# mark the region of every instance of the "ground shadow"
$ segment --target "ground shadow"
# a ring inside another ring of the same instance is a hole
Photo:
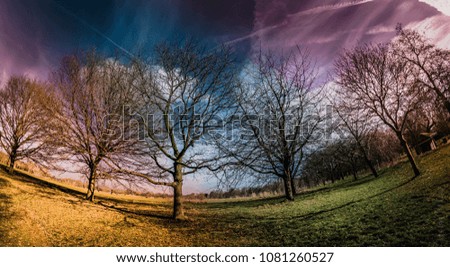
[[[7,246],[8,244],[8,238],[7,238],[10,227],[11,221],[14,215],[10,208],[12,204],[10,196],[4,193],[0,192],[0,242],[0,246]],[[0,189],[6,188],[10,185],[8,181],[0,177]]]
[[[130,214],[148,217],[163,219],[172,218],[167,213],[151,210],[151,208],[164,206],[168,206],[168,204],[162,203],[150,203],[136,202],[112,198],[97,196],[94,204],[98,204],[106,208],[126,214]],[[85,201],[85,194],[79,191],[33,177],[33,176],[16,170],[13,174],[9,174],[5,166],[0,166],[0,173],[7,175],[13,179],[18,181],[36,186],[37,191],[42,197],[51,198],[59,196],[56,192],[52,192],[48,190],[44,190],[43,188],[51,189],[73,196],[81,201]],[[149,210],[132,209],[132,205],[146,206],[150,208]],[[118,204],[123,204],[123,206],[118,207]],[[69,202],[73,204],[74,200]]]
[[[322,214],[335,211],[352,205],[378,197],[402,187],[412,182],[415,179],[408,179],[408,180],[398,185],[373,195],[353,201],[351,201],[342,205],[333,208],[321,210],[316,212],[312,212],[310,213],[297,216],[286,217],[282,218],[286,220],[291,220],[302,219],[307,220]],[[266,221],[274,220],[278,220],[281,218],[272,218],[269,217],[265,218],[261,218]]]
[[[100,201],[96,203],[104,207],[112,210],[117,211],[123,214],[129,214],[141,216],[148,217],[163,219],[169,219],[172,217],[166,213],[162,212],[155,211],[149,210],[141,210],[133,209],[125,207],[119,207],[111,203],[109,203],[102,201]],[[141,205],[143,204],[138,204]]]
[[[16,171],[12,174],[7,173],[5,169],[5,167],[2,168],[3,173],[16,180],[22,182],[29,184],[35,185],[39,187],[44,187],[57,190],[77,197],[83,196],[83,194],[79,191],[62,186],[43,180],[39,179],[36,178],[31,175],[18,171]],[[49,192],[44,192],[50,194],[52,194]]]
[[[199,205],[204,205],[209,208],[216,209],[230,208],[239,206],[240,207],[245,207],[250,208],[264,206],[272,205],[276,205],[286,201],[286,198],[283,196],[277,196],[273,197],[256,199],[245,200],[229,201],[231,202],[226,201],[214,203],[214,202],[199,203]],[[337,189],[345,189],[350,188],[361,185],[374,180],[379,179],[384,172],[380,172],[378,177],[374,177],[373,175],[367,175],[360,178],[356,180],[344,181],[339,184],[330,184],[326,186],[315,189],[305,191],[295,194],[295,198],[301,198],[309,196],[315,194],[320,193],[324,193],[336,190]]]

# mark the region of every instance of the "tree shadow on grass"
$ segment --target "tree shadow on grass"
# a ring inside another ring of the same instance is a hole
[[[125,215],[126,214],[142,216],[155,218],[164,219],[169,219],[172,217],[166,213],[168,212],[159,211],[147,210],[134,209],[126,207],[120,207],[113,204],[102,201],[100,201],[96,203],[108,209],[114,210],[119,212]],[[141,205],[143,204],[138,204]]]
[[[18,181],[36,186],[37,193],[41,196],[51,199],[61,197],[61,195],[57,193],[60,192],[65,193],[83,201],[85,200],[85,194],[82,192],[43,180],[37,178],[19,171],[15,171],[13,175],[9,174],[4,166],[0,166],[0,172]],[[97,196],[98,201],[94,202],[94,204],[98,204],[106,208],[117,211],[124,214],[130,214],[163,219],[172,218],[167,213],[151,210],[147,210],[133,209],[133,205],[145,206],[151,208],[165,206],[164,203],[134,203],[130,201],[112,198]],[[71,200],[71,204],[78,203]],[[57,191],[47,190],[45,189],[52,189]],[[117,206],[123,203],[123,206]]]
[[[237,207],[245,207],[249,208],[256,207],[272,205],[276,205],[286,201],[285,196],[276,196],[274,197],[257,199],[245,200],[240,200],[233,202],[228,202],[226,201],[214,203],[214,202],[201,203],[201,205],[204,205],[212,209],[219,209]],[[296,200],[315,194],[320,193],[324,193],[340,189],[350,188],[358,186],[372,181],[380,178],[383,172],[379,172],[380,176],[376,177],[372,175],[367,175],[357,180],[345,181],[339,184],[330,184],[319,188],[297,193],[295,196]]]
[[[18,181],[38,186],[38,188],[44,187],[46,188],[55,189],[64,193],[70,194],[70,195],[78,197],[83,196],[83,193],[79,192],[79,191],[62,186],[43,180],[37,178],[27,174],[19,171],[15,171],[14,174],[12,174],[6,173],[4,166],[1,171],[5,174],[6,174],[10,177]],[[52,194],[52,192],[46,191],[44,192],[47,194]]]
[[[14,215],[10,209],[10,208],[12,204],[10,196],[1,192],[0,193],[0,246],[8,246],[9,244],[7,236],[12,222],[11,221]],[[0,177],[0,188],[4,188],[9,186],[9,182],[6,180]]]
[[[313,219],[317,216],[327,213],[342,209],[350,206],[356,204],[378,197],[402,187],[414,181],[414,177],[404,182],[391,188],[385,190],[376,194],[363,198],[345,203],[345,204],[328,209],[324,209],[319,211],[301,215],[296,216],[284,217],[264,217],[258,218],[262,221],[266,222],[282,220],[308,220]],[[256,218],[242,217],[233,217],[228,219],[233,221],[237,220],[246,221],[252,221]],[[334,187],[332,188],[324,188],[327,189],[334,189],[351,186],[356,186],[358,183],[355,185],[353,182],[353,184]],[[313,192],[306,192],[306,194],[298,194],[301,195],[307,195],[321,191],[325,191],[323,190],[319,189]],[[376,179],[375,176],[374,178],[370,178],[370,180]]]
[[[301,219],[306,220],[311,219],[319,215],[326,213],[335,211],[349,206],[369,200],[378,197],[402,187],[410,183],[415,179],[413,178],[414,179],[409,179],[406,181],[398,185],[373,195],[353,201],[348,202],[344,204],[333,208],[320,210],[320,211],[310,213],[297,216],[285,217],[282,219],[287,220],[294,220]],[[269,218],[262,218],[262,220],[267,221],[276,220],[280,220],[280,218],[273,218],[267,217]]]
[[[352,201],[343,204],[338,206],[326,209],[322,209],[318,211],[296,216],[276,217],[248,217],[250,216],[237,217],[232,215],[222,217],[220,221],[210,221],[198,222],[203,224],[206,229],[210,223],[215,224],[209,229],[219,229],[223,227],[230,228],[235,228],[237,234],[249,235],[249,239],[253,236],[252,232],[241,233],[242,229],[241,225],[246,225],[254,231],[258,231],[271,233],[281,231],[280,229],[285,229],[285,234],[289,232],[289,227],[301,227],[305,226],[307,230],[308,225],[318,221],[325,222],[324,218],[321,215],[333,214],[333,212],[338,211],[350,206],[362,203],[395,191],[411,183],[414,179],[409,179],[402,183],[374,194]],[[323,240],[325,239],[330,242],[329,246],[335,246],[343,243],[341,241],[342,236],[339,234],[336,235],[336,243],[332,240],[327,240],[331,237],[324,234],[324,239],[317,240],[313,239],[313,243],[296,243],[290,240],[295,243],[282,244],[284,245],[297,246],[323,246]],[[393,206],[392,210],[388,207],[384,207],[393,214],[392,216],[385,216],[388,218],[397,218],[394,215],[399,210]],[[272,246],[275,244],[280,245],[276,242],[283,242],[287,241],[282,239],[268,245]],[[260,236],[254,236],[256,241],[259,238],[265,239]],[[410,198],[405,198],[408,199],[414,204],[414,200]],[[376,222],[377,219],[373,218],[370,222]],[[413,211],[409,216],[415,216]],[[250,243],[250,245],[260,244],[258,243]],[[363,241],[354,241],[359,242],[363,245]],[[320,231],[314,234],[320,235]],[[257,230],[259,226],[261,229]],[[426,217],[424,214],[422,217]],[[393,223],[391,220],[389,223]],[[338,228],[336,231],[340,231]],[[357,245],[360,243],[354,243]],[[411,209],[406,210],[410,211]]]
[[[253,207],[257,207],[267,205],[273,205],[281,203],[285,201],[285,197],[283,196],[276,196],[274,197],[265,198],[257,199],[245,200],[229,201],[229,199],[224,199],[223,201],[217,202],[211,202],[201,203],[197,204],[208,208],[209,209],[220,209],[236,207],[246,207],[250,208]]]

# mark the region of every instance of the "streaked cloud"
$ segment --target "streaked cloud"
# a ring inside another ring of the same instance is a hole
[[[423,34],[433,41],[436,45],[442,48],[450,49],[450,17],[445,15],[437,15],[426,19],[422,21],[415,22],[408,25],[407,24],[407,28],[413,29]]]
[[[448,0],[420,0],[418,1],[424,2],[434,7],[445,15],[450,16],[450,1]]]

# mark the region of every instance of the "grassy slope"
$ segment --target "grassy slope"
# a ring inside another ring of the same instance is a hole
[[[424,173],[413,181],[409,165],[404,163],[383,171],[379,178],[365,177],[357,181],[347,180],[299,194],[294,202],[285,202],[279,198],[260,200],[231,202],[187,203],[187,214],[195,220],[187,222],[176,222],[167,218],[170,214],[170,203],[159,200],[125,197],[118,199],[108,198],[106,193],[95,205],[84,201],[78,190],[20,175],[12,177],[0,171],[0,245],[7,246],[252,246],[450,246],[450,145],[419,159]]]

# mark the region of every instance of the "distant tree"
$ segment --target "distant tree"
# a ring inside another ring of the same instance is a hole
[[[358,180],[358,172],[363,169],[361,163],[363,159],[366,160],[362,154],[363,153],[361,149],[355,140],[351,138],[352,139],[346,139],[338,141],[335,146],[336,146],[335,150],[336,152],[333,156],[337,157],[341,164],[340,168],[341,168],[340,172],[345,173],[349,172],[353,176],[354,180]]]
[[[28,160],[39,163],[43,163],[48,158],[51,147],[49,143],[51,136],[53,117],[50,110],[55,104],[54,99],[51,95],[46,84],[21,76],[20,77],[12,76],[0,91],[0,147],[7,153],[9,160],[9,170],[12,174],[15,165],[18,160]]]
[[[378,177],[378,174],[369,156],[368,151],[368,139],[370,138],[370,134],[376,126],[376,124],[373,119],[373,115],[368,112],[363,111],[359,109],[351,99],[342,98],[337,95],[331,102],[334,109],[341,122],[340,127],[354,139],[356,145],[359,150],[365,161],[367,166],[375,177]]]
[[[305,162],[304,166],[302,170],[302,178],[310,183],[312,182],[315,186],[321,183],[325,184],[328,181],[334,182],[341,179],[350,174],[348,167],[343,165],[344,160],[341,158],[341,154],[338,150],[337,143],[332,142],[332,143],[323,144],[316,152],[308,157]]]
[[[336,180],[340,180],[348,176],[352,175],[355,181],[358,177],[358,171],[362,170],[361,164],[362,158],[361,153],[355,141],[351,138],[343,138],[345,139],[335,140],[323,148],[320,153],[324,164],[330,162],[333,164],[329,164],[328,169],[325,170],[330,181],[335,182]]]
[[[403,60],[407,64],[416,69],[416,81],[422,85],[422,87],[435,93],[440,103],[442,103],[450,115],[450,51],[445,49],[438,48],[417,31],[407,29],[403,29],[398,25],[398,38],[393,41],[393,52],[397,55],[399,60]]]
[[[353,176],[354,180],[358,178],[358,173],[367,169],[364,158],[353,137],[350,135],[337,139],[329,140],[321,145],[317,150],[306,158],[302,168],[301,177],[302,181],[307,185],[317,185],[321,183],[334,182],[349,176]],[[371,162],[375,163],[379,166],[392,164],[399,158],[403,150],[398,141],[396,136],[391,131],[387,131],[381,127],[377,127],[368,132],[369,136],[365,138],[365,144],[366,152]]]
[[[154,56],[150,61],[142,60],[136,70],[140,77],[140,82],[136,85],[138,95],[136,109],[132,111],[140,118],[145,138],[143,142],[147,157],[151,159],[159,171],[156,172],[145,164],[141,164],[141,168],[137,171],[129,166],[118,165],[119,172],[134,176],[154,185],[168,186],[173,188],[173,218],[181,220],[185,219],[183,204],[183,185],[185,175],[193,174],[203,170],[216,171],[219,167],[219,161],[213,147],[208,145],[207,135],[211,131],[220,127],[221,118],[234,103],[232,96],[235,74],[235,70],[231,51],[225,47],[210,49],[191,40],[187,40],[175,44],[163,43],[156,46]]]
[[[407,139],[408,143],[414,146],[421,142],[423,137],[422,134],[425,133],[433,133],[436,129],[436,125],[438,124],[440,112],[444,112],[446,114],[445,110],[442,109],[442,105],[436,106],[436,102],[429,98],[423,98],[418,109],[414,110],[409,117],[406,124],[405,135],[406,140]]]
[[[58,147],[61,159],[70,163],[75,172],[85,175],[88,182],[86,199],[93,201],[96,188],[96,183],[99,178],[108,175],[111,166],[117,161],[127,160],[127,155],[134,153],[137,140],[129,137],[137,134],[138,128],[132,124],[124,123],[130,121],[128,114],[125,109],[133,104],[133,86],[134,81],[129,68],[125,67],[115,59],[106,59],[92,51],[78,55],[66,56],[54,76],[54,85],[58,96],[61,102],[61,111],[56,116],[59,126],[59,133],[54,136],[54,145]]]
[[[370,133],[370,137],[368,140],[368,153],[371,160],[379,166],[386,164],[392,164],[395,160],[399,158],[403,152],[403,148],[398,141],[398,139],[394,132],[389,129],[386,129],[386,127],[379,127],[374,131]]]
[[[235,164],[231,167],[247,171],[246,175],[255,176],[267,182],[271,182],[275,179],[280,179],[284,182],[285,196],[287,200],[294,200],[295,188],[294,179],[298,178],[302,163],[307,147],[317,139],[321,124],[324,118],[321,113],[322,90],[315,88],[315,69],[308,54],[299,48],[288,55],[276,55],[270,52],[262,52],[253,60],[254,64],[247,68],[243,79],[236,94],[236,102],[238,106],[237,114],[240,124],[239,135],[231,140],[219,144],[224,154]]]
[[[420,103],[422,94],[421,90],[417,90],[416,73],[412,66],[401,60],[393,52],[389,45],[365,45],[346,52],[335,62],[336,81],[339,86],[337,93],[343,98],[353,102],[362,112],[366,112],[375,116],[395,133],[403,149],[407,156],[415,175],[418,176],[420,172],[404,135],[408,119],[412,112],[417,109]]]

